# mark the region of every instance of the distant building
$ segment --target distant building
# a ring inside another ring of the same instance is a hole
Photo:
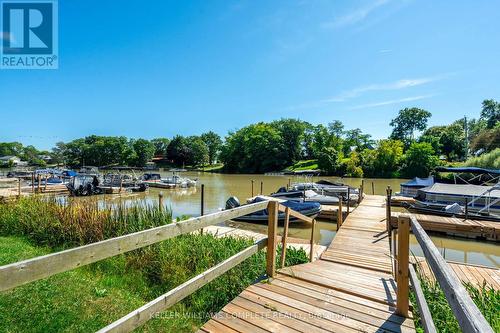
[[[1,156],[0,159],[0,165],[10,165],[8,164],[15,166],[24,166],[28,165],[28,163],[24,161],[22,161],[19,157],[15,156]]]

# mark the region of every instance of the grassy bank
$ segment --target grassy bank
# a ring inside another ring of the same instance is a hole
[[[286,169],[286,170],[290,171],[294,171],[313,170],[318,170],[318,163],[316,159],[311,159],[313,160],[302,160],[287,168]]]
[[[92,332],[108,324],[201,272],[249,246],[253,241],[241,238],[218,238],[206,235],[185,235],[87,266],[22,286],[0,294],[0,332]],[[0,206],[0,265],[6,264],[67,248],[171,222],[170,212],[159,213],[152,208],[135,205],[129,208],[119,207],[114,210],[100,209],[91,202],[63,207],[53,200],[46,201],[34,198],[28,198],[15,203]],[[192,332],[247,286],[263,276],[265,272],[265,252],[261,251],[233,269],[146,324],[140,331],[153,332]],[[287,253],[287,266],[308,261],[305,251],[288,248]],[[84,213],[78,222],[74,221],[76,212]]]
[[[461,332],[460,327],[448,303],[442,290],[437,282],[431,281],[427,278],[420,276],[421,285],[435,325],[438,332]],[[494,290],[490,287],[485,285],[481,289],[469,284],[465,284],[466,289],[474,302],[495,332],[500,332],[500,317],[499,313],[500,307],[500,292]],[[414,319],[416,324],[417,332],[424,332],[423,328],[420,322],[420,316],[416,302],[415,295],[413,292],[409,295],[414,308]]]

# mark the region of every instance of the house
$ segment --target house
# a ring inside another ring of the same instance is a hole
[[[28,163],[24,161],[22,161],[19,157],[15,156],[1,156],[0,159],[0,165],[4,165],[21,166],[26,166]]]

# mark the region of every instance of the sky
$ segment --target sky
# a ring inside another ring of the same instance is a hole
[[[358,128],[378,139],[391,134],[389,123],[403,107],[421,107],[433,113],[428,125],[445,124],[464,116],[478,117],[483,99],[500,99],[500,1],[363,0],[341,1],[326,0],[270,1],[259,0],[221,1],[200,1],[59,0],[59,68],[55,70],[0,70],[0,141],[18,141],[44,149],[50,149],[55,143],[89,135],[122,135],[135,138],[171,137],[177,134],[195,135],[212,130],[223,136],[248,124],[287,117],[301,119],[315,124],[341,120],[347,129]]]

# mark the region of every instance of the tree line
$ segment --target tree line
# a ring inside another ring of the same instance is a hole
[[[177,135],[172,138],[156,138],[152,140],[93,135],[66,142],[58,142],[51,152],[38,152],[34,146],[23,147],[22,143],[0,143],[0,156],[15,155],[37,165],[44,165],[41,155],[50,155],[53,163],[76,167],[87,165],[103,166],[122,165],[142,167],[154,157],[171,165],[188,167],[197,167],[219,163],[225,172],[246,173],[260,173],[283,170],[302,160],[309,160],[326,174],[357,177],[401,177],[426,176],[434,167],[445,162],[465,161],[469,156],[476,156],[490,152],[500,147],[500,103],[493,100],[485,100],[482,104],[480,115],[477,119],[460,118],[447,125],[427,127],[427,123],[432,115],[429,111],[417,108],[403,108],[391,122],[392,132],[388,139],[374,140],[369,133],[363,133],[359,128],[346,129],[340,121],[316,125],[297,119],[282,119],[270,122],[259,122],[228,133],[224,140],[217,134],[211,131],[196,136],[185,136]]]

